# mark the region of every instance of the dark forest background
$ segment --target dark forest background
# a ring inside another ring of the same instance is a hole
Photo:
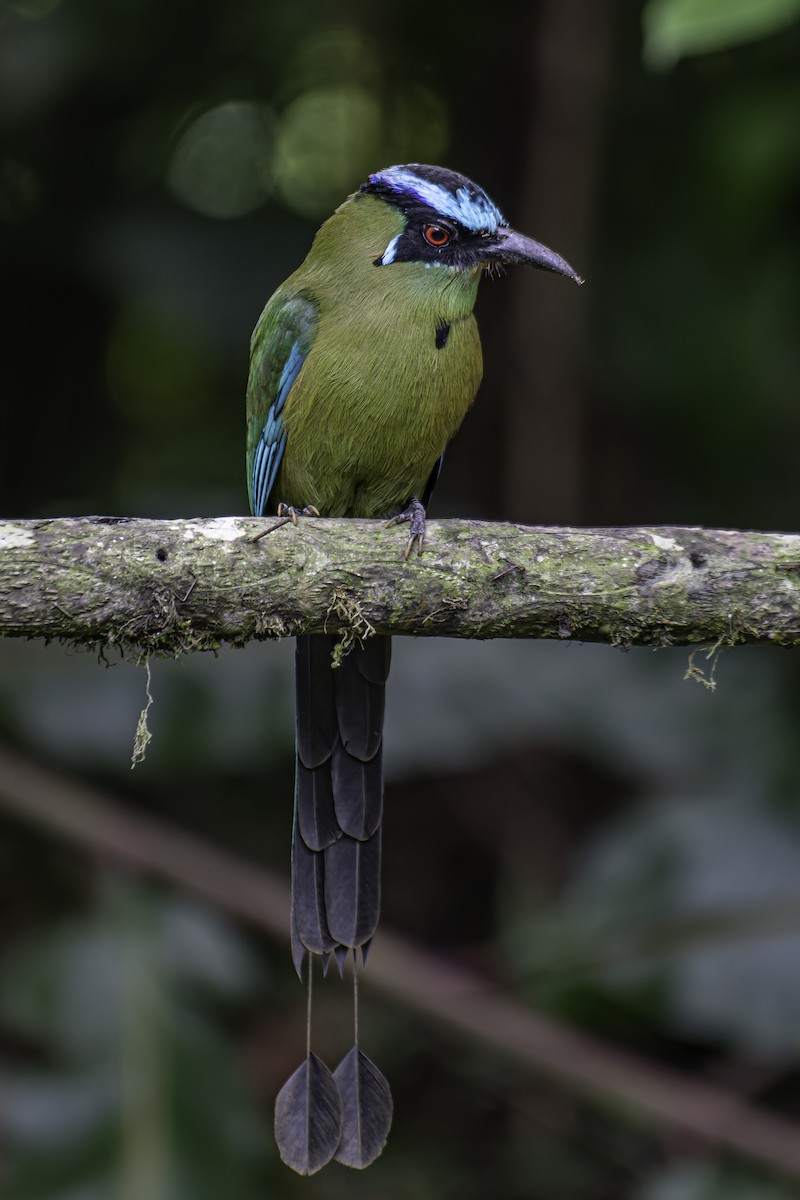
[[[797,0],[551,0],[515,5],[236,0],[206,6],[171,0],[5,0],[0,5],[0,286],[5,304],[0,360],[2,513],[13,516],[105,513],[167,517],[245,513],[243,403],[250,332],[269,293],[302,260],[317,224],[374,169],[405,160],[448,164],[481,182],[517,227],[559,250],[588,281],[580,292],[555,278],[521,270],[483,285],[478,308],[487,366],[477,405],[449,452],[431,514],[589,525],[690,524],[797,531],[800,406],[800,32]],[[800,657],[785,651],[746,647],[696,662],[716,689],[684,679],[689,653],[561,644],[397,640],[388,694],[384,926],[496,982],[521,1005],[588,1033],[601,1046],[696,1075],[800,1124]],[[179,890],[127,871],[5,808],[10,786],[0,754],[0,1008],[2,1193],[12,1200],[249,1200],[273,1196],[581,1200],[785,1200],[799,1185],[693,1137],[669,1134],[636,1111],[584,1097],[441,1026],[364,984],[363,1041],[393,1082],[396,1122],[386,1154],[363,1176],[334,1167],[305,1182],[281,1167],[270,1135],[273,1095],[303,1053],[305,1005],[286,946]],[[0,646],[1,743],[70,782],[199,837],[286,881],[292,798],[292,647],[282,643],[152,664],[151,747],[132,773],[131,748],[147,680],[140,665],[11,640]],[[348,988],[332,980],[318,996],[316,1048],[334,1064],[346,1045]]]

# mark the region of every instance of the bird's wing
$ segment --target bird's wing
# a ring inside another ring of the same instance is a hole
[[[286,444],[282,414],[287,399],[313,343],[318,316],[317,307],[311,299],[301,294],[282,295],[280,290],[268,303],[253,333],[247,394],[248,450],[247,457],[247,480],[251,511],[257,517],[266,514]]]

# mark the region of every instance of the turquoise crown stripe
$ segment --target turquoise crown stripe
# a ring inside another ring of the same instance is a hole
[[[407,194],[445,217],[449,217],[474,232],[495,232],[499,227],[507,224],[500,210],[482,189],[476,185],[466,182],[452,191],[446,186],[421,177],[408,167],[394,166],[370,176],[370,183],[377,185],[382,184],[398,194]]]

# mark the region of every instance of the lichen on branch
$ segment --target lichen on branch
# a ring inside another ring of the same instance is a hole
[[[0,521],[0,634],[37,637],[139,654],[178,654],[300,633],[335,632],[358,638],[365,631],[418,636],[560,638],[624,645],[800,644],[800,535],[673,527],[602,529],[551,528],[455,520],[428,522],[424,555],[403,559],[404,538],[378,521],[313,519],[282,526],[255,541],[265,522],[243,517],[164,521],[105,517]]]

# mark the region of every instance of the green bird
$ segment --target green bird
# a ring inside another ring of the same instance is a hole
[[[483,374],[481,346],[473,309],[481,276],[494,267],[523,262],[582,282],[570,265],[553,251],[511,229],[490,197],[466,176],[441,167],[409,163],[376,172],[323,223],[304,262],[270,298],[253,333],[247,397],[247,479],[251,511],[258,517],[273,511],[296,524],[299,516],[382,518],[410,525],[404,555],[423,550],[426,511],[447,447],[473,402]],[[318,955],[326,972],[333,956],[340,970],[352,950],[354,981],[375,932],[379,914],[382,804],[382,735],[385,685],[390,663],[390,638],[371,636],[332,667],[333,637],[316,635],[296,639],[296,774],[292,852],[292,942],[295,965],[301,977],[308,957],[309,1015],[312,963]],[[391,1096],[385,1078],[359,1048],[356,1004],[356,1043],[333,1074],[308,1047],[306,1059],[283,1088],[276,1103],[276,1135],[282,1160],[302,1174],[311,1174],[333,1158],[353,1167],[366,1167],[383,1149],[391,1121]]]

